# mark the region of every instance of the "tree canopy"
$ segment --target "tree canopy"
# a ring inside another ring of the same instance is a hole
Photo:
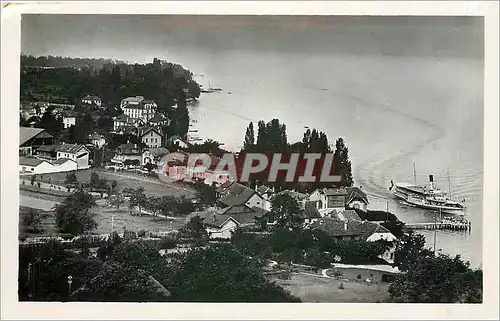
[[[56,218],[56,224],[62,232],[74,235],[78,235],[91,230],[97,227],[97,223],[95,220],[95,214],[91,210],[96,205],[95,201],[91,195],[80,190],[78,190],[64,199],[62,203],[56,205],[54,210]]]

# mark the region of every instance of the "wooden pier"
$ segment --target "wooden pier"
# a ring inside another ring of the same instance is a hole
[[[437,222],[415,223],[405,223],[406,227],[413,229],[437,230],[444,230],[467,231],[471,231],[471,222],[465,220],[463,221],[445,221]]]

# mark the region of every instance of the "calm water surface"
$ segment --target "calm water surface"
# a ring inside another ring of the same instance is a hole
[[[433,221],[433,213],[400,205],[388,192],[389,180],[413,182],[413,162],[417,168],[418,184],[426,183],[429,174],[434,174],[438,186],[448,190],[448,171],[453,197],[468,200],[466,218],[472,221],[472,233],[437,232],[437,249],[450,254],[460,253],[475,266],[481,265],[482,233],[483,132],[483,23],[480,17],[312,17],[150,16],[146,17],[117,15],[107,17],[79,15],[49,17],[38,15],[23,18],[23,52],[39,55],[49,54],[66,56],[109,57],[139,63],[150,62],[156,57],[181,64],[197,75],[196,79],[205,86],[222,87],[222,92],[202,95],[198,105],[190,110],[201,138],[211,138],[225,143],[226,149],[238,149],[242,144],[246,128],[251,121],[278,119],[286,124],[289,141],[301,140],[305,125],[326,132],[332,143],[338,136],[345,139],[353,166],[355,183],[369,193],[371,209],[385,209],[388,200],[390,211],[406,222]],[[429,244],[433,244],[433,232],[425,233]]]
[[[482,192],[483,136],[482,63],[466,59],[437,59],[414,57],[368,57],[339,55],[303,56],[292,53],[280,56],[263,53],[232,52],[210,61],[196,78],[203,85],[223,88],[222,92],[202,95],[198,105],[191,108],[191,116],[198,121],[194,126],[201,138],[211,138],[225,143],[227,149],[234,150],[241,147],[246,127],[250,121],[278,119],[286,124],[289,141],[300,140],[306,126],[325,131],[331,141],[342,136],[349,147],[355,182],[370,194],[370,209],[385,209],[387,205],[401,220],[409,222],[433,221],[433,213],[403,205],[393,199],[388,189],[391,180],[413,182],[413,162],[416,166],[418,183],[426,183],[429,174],[434,174],[437,185],[447,190],[449,173],[452,196],[461,199],[466,198],[468,208],[465,217],[472,221],[472,233],[439,231],[436,240],[437,248],[449,254],[460,254],[474,266],[481,265],[482,231]],[[434,232],[420,231],[426,236],[429,246],[433,245]]]

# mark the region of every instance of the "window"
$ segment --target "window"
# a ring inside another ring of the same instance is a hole
[[[145,141],[147,144],[148,142],[148,138],[146,136]]]

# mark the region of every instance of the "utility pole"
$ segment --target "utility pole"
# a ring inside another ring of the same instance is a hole
[[[416,174],[416,170],[415,163],[413,163],[413,168],[414,180],[414,184],[416,187],[417,183]]]
[[[433,247],[434,255],[436,255],[436,247],[437,231],[437,214],[435,211],[434,216],[434,234]]]
[[[388,221],[389,208],[389,204],[387,200],[386,202],[386,221]]]

